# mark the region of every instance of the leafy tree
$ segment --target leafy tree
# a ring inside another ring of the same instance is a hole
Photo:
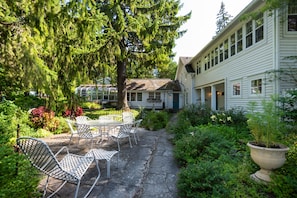
[[[221,5],[221,6],[219,11],[217,15],[217,19],[216,23],[217,27],[216,34],[220,33],[227,25],[230,21],[232,17],[225,9],[225,5],[222,0]]]
[[[150,0],[146,1],[132,0],[106,0],[98,2],[98,7],[108,18],[108,22],[103,29],[105,41],[104,47],[100,48],[101,55],[100,59],[105,61],[108,65],[116,67],[117,75],[118,97],[118,108],[129,109],[125,91],[125,83],[129,73],[137,76],[141,76],[142,71],[146,71],[150,70],[156,66],[162,68],[167,68],[171,61],[170,57],[172,50],[175,44],[175,39],[182,35],[183,32],[179,32],[180,26],[190,17],[190,13],[184,16],[177,16],[178,12],[180,8],[179,1],[175,0]]]

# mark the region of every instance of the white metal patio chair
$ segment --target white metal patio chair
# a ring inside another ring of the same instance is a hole
[[[132,112],[126,111],[124,112],[122,112],[122,119],[123,123],[133,123],[134,121],[134,116]]]
[[[135,144],[137,144],[137,141],[141,141],[140,140],[138,133],[138,130],[140,123],[141,125],[142,119],[137,119],[139,120],[134,121],[132,129],[130,130],[130,134],[132,134],[134,138]]]
[[[92,120],[87,116],[78,116],[74,119],[76,119],[76,123],[81,124],[86,124],[87,121]]]
[[[77,198],[81,181],[81,180],[84,175],[94,160],[94,157],[81,156],[69,153],[67,147],[62,147],[55,155],[51,150],[47,144],[43,141],[39,139],[28,137],[22,137],[17,139],[17,144],[20,149],[28,158],[33,166],[39,170],[47,176],[46,182],[44,188],[43,197],[46,197],[47,189],[50,177],[60,180],[65,181],[52,193],[47,197],[51,197],[57,193],[67,182],[71,183],[76,184],[76,188],[74,197]],[[87,197],[93,189],[100,177],[100,169],[97,160],[95,160],[97,170],[98,174],[93,184],[89,190],[84,197]],[[66,150],[66,155],[59,161],[56,157],[64,150]]]
[[[129,140],[130,148],[132,148],[132,145],[130,136],[130,132],[132,128],[133,123],[126,123],[119,125],[119,129],[115,131],[113,131],[110,135],[111,139],[117,142],[118,147],[118,151],[120,151],[120,141],[125,138],[128,138]]]
[[[71,141],[73,137],[73,136],[77,136],[78,134],[77,130],[74,130],[73,125],[74,125],[74,121],[70,120],[71,119],[66,119],[67,124],[69,127],[71,134],[69,142],[69,146],[71,142]]]
[[[91,130],[90,126],[86,124],[81,124],[77,123],[77,131],[79,139],[78,140],[78,145],[81,138],[82,139],[86,139],[91,140],[91,147],[92,149],[94,139],[98,139],[100,137],[101,140],[102,138],[102,134],[101,132],[97,130],[95,131]],[[99,141],[100,140],[96,141],[99,142]]]

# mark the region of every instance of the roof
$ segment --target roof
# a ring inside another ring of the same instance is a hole
[[[174,81],[170,79],[159,79],[155,78],[157,79],[128,79],[127,82],[126,86],[127,90],[142,91],[147,91],[166,90],[177,91],[181,91],[181,89],[180,85],[178,81]]]
[[[185,65],[191,61],[192,57],[179,57],[179,62],[183,65]]]

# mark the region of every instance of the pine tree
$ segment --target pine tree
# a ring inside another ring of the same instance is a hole
[[[230,21],[231,21],[232,17],[225,9],[225,5],[222,0],[221,5],[221,6],[219,11],[217,15],[217,19],[216,26],[217,24],[216,34],[220,33],[227,25]]]
[[[172,50],[175,44],[175,40],[183,33],[178,31],[180,27],[190,16],[190,14],[183,16],[177,16],[178,12],[180,8],[179,1],[175,0],[149,0],[145,1],[133,0],[106,0],[100,2],[98,6],[103,13],[108,17],[108,22],[104,28],[104,38],[106,38],[106,43],[100,50],[102,60],[106,60],[109,65],[115,65],[117,73],[118,99],[118,103],[117,107],[120,109],[129,109],[126,97],[125,86],[126,79],[129,77],[127,70],[130,69],[135,71],[144,70],[151,70],[156,66],[161,67],[159,66],[169,65],[171,61]]]

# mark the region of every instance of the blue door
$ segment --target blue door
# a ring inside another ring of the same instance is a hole
[[[178,111],[179,109],[179,93],[173,93],[173,109],[174,111]]]

